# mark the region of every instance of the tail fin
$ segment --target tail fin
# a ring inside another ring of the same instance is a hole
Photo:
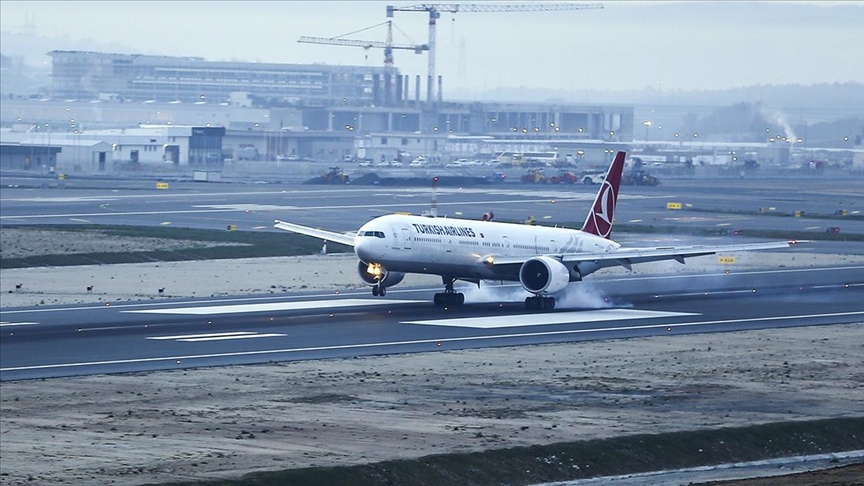
[[[588,215],[582,228],[582,231],[609,239],[611,234],[613,218],[626,154],[622,151],[618,151],[606,174],[606,176],[595,199],[591,210]]]

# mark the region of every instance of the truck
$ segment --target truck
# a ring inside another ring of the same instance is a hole
[[[583,173],[580,180],[582,184],[589,185],[602,184],[605,179],[605,173]]]
[[[546,178],[544,174],[543,175],[543,170],[538,168],[539,169],[529,169],[526,174],[521,177],[521,181],[524,183],[542,183],[546,182]]]

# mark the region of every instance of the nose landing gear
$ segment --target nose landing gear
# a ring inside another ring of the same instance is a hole
[[[379,282],[372,287],[372,295],[377,297],[378,296],[385,296],[386,294],[386,287],[385,287]]]

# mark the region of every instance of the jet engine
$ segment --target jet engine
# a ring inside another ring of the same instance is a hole
[[[548,294],[555,293],[564,289],[570,281],[570,273],[566,266],[556,259],[545,256],[539,256],[530,259],[523,263],[519,272],[519,279],[522,286],[528,291],[535,294]]]
[[[393,286],[401,282],[404,277],[404,273],[398,272],[389,272],[384,267],[379,264],[368,264],[359,260],[357,269],[361,279],[365,283],[369,285],[380,285],[385,288]]]

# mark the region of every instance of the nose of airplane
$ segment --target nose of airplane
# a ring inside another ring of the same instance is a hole
[[[376,260],[374,248],[375,244],[374,238],[358,236],[355,239],[354,250],[357,257],[364,262],[372,262]]]

